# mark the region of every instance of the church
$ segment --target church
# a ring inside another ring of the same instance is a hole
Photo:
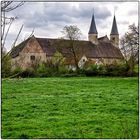
[[[83,67],[85,63],[90,62],[88,63],[95,64],[106,64],[119,63],[123,60],[123,56],[119,48],[119,35],[116,21],[115,14],[113,20],[112,27],[110,35],[110,39],[106,36],[108,35],[98,38],[98,34],[95,21],[94,15],[93,13],[90,26],[88,34],[88,41],[84,40],[76,40],[75,43],[74,49],[76,50],[75,52],[79,67]],[[34,36],[30,37],[16,46],[12,49],[10,54],[12,58],[12,61],[13,67],[19,66],[23,68],[27,68],[31,67],[31,65],[37,61],[42,62],[47,62],[53,57],[54,57],[55,53],[58,52],[65,58],[64,64],[69,68],[75,69],[74,68],[76,67],[73,55],[71,52],[71,45],[70,40],[62,39],[41,38],[36,37],[33,35]]]

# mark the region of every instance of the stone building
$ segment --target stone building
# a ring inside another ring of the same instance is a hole
[[[110,39],[106,36],[108,35],[98,38],[98,34],[95,22],[94,16],[93,14],[90,27],[88,35],[88,41],[83,40],[75,41],[74,48],[76,51],[77,58],[79,67],[83,67],[86,62],[90,62],[92,64],[109,64],[122,61],[123,57],[123,56],[119,48],[119,35],[116,20],[114,15],[111,33],[110,34]],[[75,65],[73,55],[71,52],[71,45],[70,40],[60,39],[40,38],[33,36],[22,42],[11,50],[11,54],[13,66],[17,66],[17,65],[23,68],[27,68],[29,67],[37,60],[40,62],[48,62],[54,55],[57,52],[61,53],[65,60],[64,64],[70,68],[75,68]]]

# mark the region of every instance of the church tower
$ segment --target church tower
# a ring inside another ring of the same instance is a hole
[[[91,23],[88,35],[88,40],[95,44],[98,44],[98,33],[96,27],[95,20],[94,19],[94,15],[93,13]]]
[[[112,28],[110,36],[110,40],[114,46],[119,48],[119,35],[117,27],[115,15],[114,14],[113,25],[112,23]]]

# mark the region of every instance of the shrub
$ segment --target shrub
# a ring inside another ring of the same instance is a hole
[[[106,67],[106,74],[109,76],[127,76],[128,68],[126,64],[112,64],[104,66]]]
[[[23,70],[19,67],[18,67],[12,72],[12,76],[17,77],[47,77],[60,76],[65,77],[82,76],[138,76],[138,73],[130,71],[128,66],[125,64],[119,64],[101,65],[90,65],[89,67],[85,68],[79,69],[76,71],[70,70],[72,69],[67,69],[66,67],[61,65],[62,66],[56,67],[56,66],[52,64],[52,65],[45,63],[41,63],[43,64],[39,64],[36,68],[29,68],[25,70]]]
[[[16,67],[13,71],[12,69],[12,74],[22,73],[21,72],[23,71],[21,67]]]
[[[94,75],[97,75],[98,73],[99,66],[97,65],[91,65],[91,69]]]
[[[105,76],[135,76],[139,75],[135,72],[132,72],[130,71],[128,66],[125,64],[109,64],[107,65],[92,65],[83,71],[84,72],[86,76],[94,76],[98,75]]]
[[[35,70],[31,68],[27,68],[25,71],[24,69],[20,75],[20,76],[24,78],[27,77],[35,77],[36,75],[36,74]]]
[[[45,64],[41,63],[43,64],[39,64],[36,70],[38,74],[39,73],[43,73],[46,72],[46,68]]]
[[[98,75],[106,75],[107,73],[106,67],[103,65],[99,65],[97,71],[98,69]]]
[[[59,74],[65,74],[69,73],[69,70],[64,66],[60,66],[59,69]]]
[[[8,55],[4,53],[3,53],[1,57],[2,57],[2,61],[0,62],[2,62],[1,66],[1,70],[2,78],[3,78],[7,77],[11,75],[11,57]]]
[[[92,65],[86,69],[85,72],[86,76],[91,76],[102,75],[104,73],[104,69],[103,65]]]
[[[53,65],[50,65],[46,63],[41,63],[43,64],[39,64],[35,71],[36,71],[36,76],[41,77],[47,77],[56,76],[60,76],[62,74],[68,73],[68,71],[65,67],[61,66],[57,67],[58,66],[51,64]]]
[[[16,68],[12,70],[11,77],[11,78],[18,77],[20,76],[23,71],[21,67],[16,67]]]
[[[61,77],[75,77],[82,76],[76,73],[65,73],[67,74],[62,74]]]
[[[44,63],[40,64],[39,64],[35,71],[36,71],[36,76],[41,77],[46,77],[47,75],[47,71],[46,67]]]
[[[134,71],[133,72],[129,70],[130,71],[128,71],[126,76],[130,77],[135,76],[139,76],[139,73],[138,73]]]

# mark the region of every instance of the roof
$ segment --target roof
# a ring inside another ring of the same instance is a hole
[[[73,47],[75,51],[78,55],[80,57],[82,57],[84,55],[88,58],[116,58],[120,59],[123,58],[122,54],[119,49],[113,46],[112,43],[104,41],[99,41],[99,44],[97,45],[94,44],[89,41],[85,41],[79,40],[81,41],[75,41],[74,46],[75,47]],[[70,40],[59,39],[41,38],[35,38],[38,42],[47,56],[53,56],[56,51],[59,51],[63,56],[71,59],[71,56],[74,54],[70,51],[72,51],[71,42]],[[29,38],[21,43],[13,49],[12,50],[11,55],[13,58],[17,56],[18,56],[19,52],[26,46],[26,43],[31,39]]]
[[[49,56],[55,55],[53,54],[57,51],[58,51],[62,53],[64,57],[69,57],[67,56],[71,57],[72,53],[73,54],[71,49],[72,49],[71,45],[71,41],[70,40],[60,39],[56,39],[40,38],[36,38],[42,48],[46,53]],[[80,40],[81,41],[75,41],[74,45],[74,49],[77,54],[78,52],[79,57],[81,57],[85,52],[89,57],[90,55],[90,50],[92,50],[95,45],[88,41],[84,41]]]
[[[109,42],[109,39],[106,34],[105,36],[98,38],[98,41],[102,41]]]
[[[115,14],[114,17],[112,27],[111,34],[109,35],[119,35],[118,32],[116,21]]]
[[[92,19],[90,27],[88,35],[89,34],[98,34],[96,27],[96,26],[94,18],[94,14],[93,13],[92,18]]]
[[[25,40],[16,46],[12,48],[10,55],[13,57],[11,58],[13,58],[19,55],[19,52],[23,51],[22,50],[26,45],[30,39],[32,37],[29,37],[29,38]]]

